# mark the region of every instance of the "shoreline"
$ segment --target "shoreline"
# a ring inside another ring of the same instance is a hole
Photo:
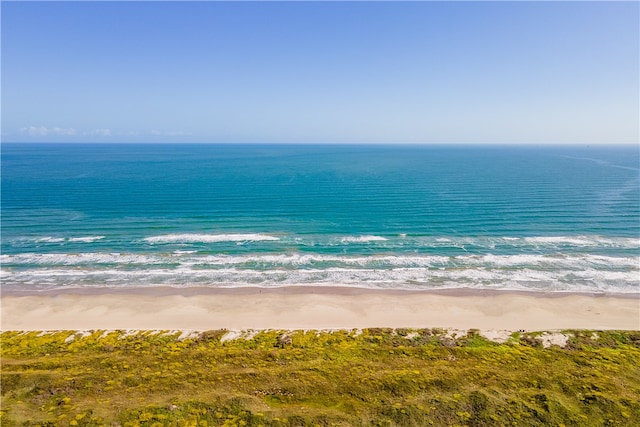
[[[520,295],[541,298],[557,298],[569,296],[602,297],[608,297],[626,299],[640,299],[640,292],[634,293],[617,292],[547,291],[512,289],[484,289],[463,287],[457,288],[413,289],[392,288],[388,289],[338,285],[333,286],[315,285],[285,285],[287,286],[267,287],[252,286],[234,287],[192,286],[177,287],[173,286],[115,287],[104,286],[33,290],[0,289],[0,297],[37,296],[55,296],[68,294],[79,295],[95,295],[118,294],[158,296],[167,296],[178,295],[187,296],[210,295],[277,294],[321,294],[352,295],[365,293],[395,295],[427,295],[425,294],[465,297],[472,296]]]
[[[202,287],[182,288],[156,287],[128,289],[116,288],[69,289],[48,291],[2,291],[1,299],[1,330],[89,330],[98,329],[201,330],[224,329],[235,330],[258,329],[343,329],[378,327],[401,328],[434,328],[530,331],[576,329],[609,330],[640,330],[640,294],[598,294],[460,289],[420,290],[385,290],[344,287],[316,287],[288,286],[276,288],[210,288]]]

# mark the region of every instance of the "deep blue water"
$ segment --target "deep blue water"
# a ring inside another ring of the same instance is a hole
[[[640,163],[638,147],[393,146],[153,144],[2,144],[2,240],[2,285],[4,289],[43,289],[96,286],[241,286],[334,285],[380,288],[467,288],[640,293]]]

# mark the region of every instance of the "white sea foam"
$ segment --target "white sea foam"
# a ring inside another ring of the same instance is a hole
[[[80,237],[68,238],[69,242],[76,242],[91,243],[105,238],[105,236],[88,236],[84,237]]]
[[[206,243],[229,242],[240,242],[263,241],[276,241],[280,239],[274,236],[259,234],[166,234],[168,235],[163,235],[148,237],[142,240],[151,243]]]
[[[35,240],[36,243],[57,243],[64,242],[66,238],[48,236],[47,237],[37,238]]]
[[[18,238],[17,241],[31,241],[37,243],[62,243],[66,242],[79,243],[92,243],[98,240],[101,240],[105,238],[105,236],[91,236],[71,237],[45,236],[46,237],[28,238]]]
[[[455,269],[433,269],[417,267],[402,267],[390,269],[332,267],[323,269],[314,268],[300,269],[271,268],[264,270],[256,270],[231,267],[218,269],[200,269],[183,266],[176,268],[154,268],[142,270],[125,270],[113,268],[82,270],[66,268],[45,268],[26,271],[13,271],[9,285],[34,285],[46,287],[127,286],[177,286],[181,287],[198,286],[231,287],[261,286],[268,287],[299,285],[346,286],[393,289],[425,289],[448,288],[509,289],[535,290],[540,291],[603,292],[640,293],[640,284],[637,271],[619,271],[615,272],[592,269],[574,271],[522,269],[510,270],[479,268],[474,267]]]
[[[588,246],[599,243],[596,239],[591,239],[580,237],[565,237],[559,236],[557,237],[529,237],[525,238],[525,241],[536,244],[566,244],[578,246]]]
[[[378,236],[374,235],[288,236],[277,237],[265,234],[166,234],[129,242],[131,252],[89,252],[90,244],[106,236],[17,238],[11,241],[17,249],[28,248],[25,253],[1,255],[3,286],[47,288],[99,286],[200,286],[233,287],[256,286],[271,287],[300,285],[343,286],[392,289],[459,288],[585,292],[617,292],[640,293],[640,239],[624,237],[580,236],[495,237],[489,236]],[[245,248],[230,254],[213,253],[179,244],[188,243],[278,241],[282,243],[270,246],[276,253],[247,252]],[[60,245],[29,247],[37,241],[41,243],[86,242],[85,253],[36,253],[45,249],[49,252],[65,247]],[[153,251],[145,244],[176,243],[180,247]],[[364,254],[356,244],[366,244],[370,242],[383,242],[376,245],[367,246]],[[347,244],[355,244],[351,247],[339,247]]]
[[[219,265],[255,264],[264,265],[277,265],[294,267],[307,266],[311,266],[323,263],[331,263],[347,265],[370,266],[376,266],[380,267],[389,266],[405,266],[409,265],[422,266],[442,265],[447,263],[451,258],[443,256],[358,256],[351,257],[347,256],[323,255],[301,254],[279,254],[274,255],[233,256],[221,255],[211,255],[207,256],[190,258],[189,261],[196,264]]]
[[[192,266],[218,268],[230,266],[241,266],[260,269],[278,266],[285,268],[305,268],[323,266],[327,268],[333,266],[355,266],[365,268],[387,269],[397,267],[443,268],[447,270],[461,268],[515,269],[527,267],[533,267],[548,270],[566,270],[571,271],[592,268],[607,270],[614,268],[635,271],[640,271],[640,257],[615,257],[599,255],[505,255],[471,255],[449,256],[427,255],[382,255],[362,256],[301,254],[297,253],[265,255],[201,255],[194,251],[177,250],[170,253],[149,254],[93,253],[51,253],[45,254],[29,253],[9,255],[0,255],[0,262],[6,265],[94,265],[113,264],[117,265],[144,264],[167,264],[177,266]]]
[[[353,244],[381,243],[388,249],[399,247],[406,248],[412,245],[418,248],[458,248],[464,251],[493,251],[498,248],[504,251],[512,251],[535,250],[541,252],[570,248],[623,249],[640,249],[640,239],[633,237],[607,237],[595,235],[584,236],[541,236],[517,237],[481,236],[477,237],[461,236],[420,236],[398,235],[390,237],[375,235],[317,236],[297,236],[293,235],[279,236],[256,233],[202,234],[198,233],[176,233],[147,237],[131,243],[174,244],[233,242],[240,244],[247,242],[278,241],[291,245],[318,247]],[[26,237],[4,238],[3,243],[17,247],[24,247],[30,244],[92,243],[101,240],[106,240],[107,236],[89,236],[71,237],[45,236],[36,238]]]
[[[388,239],[384,237],[380,236],[370,235],[363,235],[361,236],[348,236],[340,238],[340,242],[344,244],[349,243],[366,243],[376,241],[387,241]]]
[[[166,263],[167,261],[158,256],[137,254],[103,253],[79,253],[75,254],[63,253],[50,253],[46,254],[24,253],[25,254],[7,255],[0,255],[0,262],[6,264],[13,264],[22,265],[26,264],[61,265],[112,264],[153,264]]]
[[[638,247],[640,244],[640,239],[634,238],[610,238],[598,236],[538,236],[534,237],[525,237],[524,241],[531,244],[540,245],[556,245],[585,246],[623,247]]]
[[[467,263],[482,264],[490,266],[498,266],[503,267],[525,265],[539,265],[545,263],[562,263],[563,259],[555,257],[551,257],[542,255],[496,255],[488,254],[490,255],[478,256],[460,256],[455,258]]]

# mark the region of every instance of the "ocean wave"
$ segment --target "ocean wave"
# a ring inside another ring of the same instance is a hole
[[[91,243],[105,238],[105,236],[87,236],[85,237],[79,237],[69,238],[68,241],[71,242],[76,242]]]
[[[595,235],[591,236],[580,235],[582,236],[530,236],[526,237],[504,236],[441,236],[437,237],[427,236],[416,236],[411,238],[417,243],[428,246],[432,245],[437,247],[465,245],[483,247],[494,247],[498,246],[513,247],[519,248],[528,246],[539,247],[547,246],[553,248],[560,246],[572,246],[581,247],[585,246],[594,247],[600,246],[605,247],[632,248],[640,248],[640,238],[632,237],[608,237]]]
[[[465,288],[507,290],[515,289],[537,291],[640,293],[640,287],[637,272],[612,272],[589,269],[576,272],[524,269],[512,271],[471,268],[444,270],[420,268],[374,269],[341,268],[288,270],[277,268],[263,271],[228,268],[217,270],[201,270],[182,267],[177,269],[159,268],[147,270],[127,270],[111,269],[79,271],[75,269],[45,269],[13,272],[6,286],[22,289],[26,287],[46,288],[109,286],[135,287],[144,286],[169,286],[190,287],[194,286],[217,287],[240,287],[255,286],[264,287],[297,286],[341,286],[380,289],[424,289]]]
[[[223,268],[233,266],[259,270],[277,267],[292,269],[299,268],[354,266],[364,268],[388,269],[399,267],[417,267],[439,269],[453,269],[471,267],[499,269],[537,268],[547,270],[579,270],[585,268],[595,268],[604,270],[625,269],[632,271],[640,271],[640,257],[636,256],[619,257],[587,254],[569,255],[550,254],[546,255],[534,254],[528,255],[461,255],[453,256],[431,255],[376,255],[362,256],[307,254],[296,253],[235,255],[217,254],[200,254],[196,251],[177,250],[169,253],[141,254],[137,253],[30,253],[7,255],[0,255],[0,263],[6,266],[53,265],[96,265],[168,265],[207,268]]]
[[[46,236],[48,237],[44,237],[33,239],[37,243],[58,243],[63,242],[67,239],[64,239],[66,238]]]
[[[374,235],[352,236],[337,237],[328,239],[324,236],[300,238],[292,240],[297,244],[316,247],[326,245],[368,243],[375,242],[377,247],[392,249],[396,248],[437,249],[453,248],[462,250],[485,251],[499,248],[506,251],[513,250],[522,251],[526,250],[547,251],[561,249],[575,249],[579,250],[594,249],[640,249],[640,239],[632,237],[575,236],[532,236],[528,237],[496,236],[414,236],[402,235],[385,237]]]
[[[523,239],[528,243],[541,244],[565,244],[579,246],[588,246],[596,244],[601,243],[601,239],[597,239],[580,237],[567,237],[560,236],[556,237],[527,237]]]
[[[176,286],[235,287],[258,286],[270,287],[299,285],[340,286],[393,289],[438,289],[442,288],[513,289],[543,291],[640,293],[640,258],[636,256],[616,257],[597,255],[471,255],[449,256],[391,255],[354,256],[288,253],[284,254],[212,255],[188,251],[163,253],[147,254],[119,253],[31,254],[1,255],[3,286],[16,289],[103,286],[137,287],[142,286]]]
[[[99,240],[105,239],[106,236],[101,235],[97,236],[89,236],[71,237],[49,236],[29,238],[19,238],[14,240],[20,241],[33,242],[38,244],[47,243],[63,243],[67,242],[74,243],[92,243]]]
[[[486,254],[498,251],[502,253],[525,253],[529,252],[544,253],[572,251],[576,252],[620,250],[624,251],[640,249],[640,237],[610,237],[594,235],[566,236],[531,236],[525,237],[503,236],[435,236],[403,235],[390,236],[370,235],[303,235],[287,234],[277,235],[254,233],[231,233],[215,234],[193,233],[172,233],[130,240],[120,237],[109,237],[102,235],[70,237],[56,236],[3,238],[3,247],[32,251],[36,251],[44,245],[56,246],[68,243],[95,243],[106,244],[111,243],[116,247],[146,244],[199,244],[232,242],[239,244],[254,242],[276,242],[282,247],[290,248],[294,246],[312,248],[316,251],[343,245],[357,248],[361,245],[368,245],[383,250],[414,250],[435,252],[439,250],[454,251],[465,253]]]
[[[597,266],[607,268],[611,267],[636,269],[640,268],[640,257],[618,257],[595,255],[576,255],[572,256],[555,254],[545,255],[490,255],[477,256],[473,255],[467,256],[459,256],[454,258],[464,264],[484,265],[490,267],[508,267],[531,266],[543,267],[548,269],[552,268],[569,269],[578,269],[591,266],[592,268]]]
[[[391,266],[444,266],[450,261],[450,257],[440,256],[344,256],[309,254],[278,254],[276,255],[249,255],[245,256],[211,255],[186,259],[185,263],[193,265],[219,265],[223,266],[230,265],[270,266],[270,265],[295,268],[314,266],[321,264],[326,265],[349,265],[365,267],[374,267],[383,268]]]
[[[580,246],[608,246],[631,247],[636,247],[640,246],[640,239],[636,238],[612,238],[597,236],[537,236],[535,237],[525,237],[523,240],[528,243],[538,245],[557,245]]]
[[[363,235],[361,236],[346,236],[339,239],[340,242],[344,244],[353,243],[366,243],[378,241],[387,241],[388,239],[384,237],[380,236],[372,235]]]
[[[144,238],[143,240],[149,243],[207,243],[230,242],[242,242],[265,241],[275,241],[280,240],[279,238],[274,236],[261,234],[166,234]]]
[[[49,253],[45,254],[25,253],[26,254],[6,255],[0,255],[0,263],[7,265],[88,265],[115,264],[121,264],[125,265],[130,264],[160,264],[167,263],[167,260],[160,256],[137,254],[105,253]]]

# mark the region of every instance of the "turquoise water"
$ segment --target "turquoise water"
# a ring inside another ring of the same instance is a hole
[[[405,289],[467,288],[554,291],[640,293],[640,164],[638,147],[412,146],[100,144],[3,144],[2,149],[2,285],[4,290],[34,290],[84,287],[183,286],[221,287],[310,285]]]

